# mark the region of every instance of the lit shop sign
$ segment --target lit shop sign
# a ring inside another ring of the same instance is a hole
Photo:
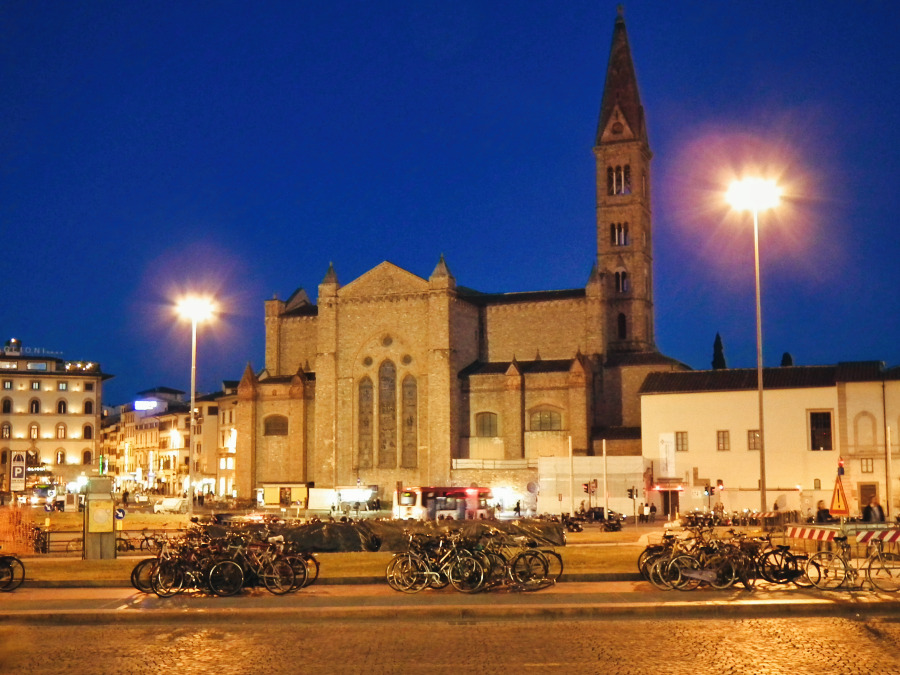
[[[149,400],[139,400],[134,402],[134,409],[137,411],[141,411],[154,410],[158,405],[159,401]]]

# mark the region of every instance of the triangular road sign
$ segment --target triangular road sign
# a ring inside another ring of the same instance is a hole
[[[836,480],[831,503],[829,511],[832,516],[849,516],[849,505],[839,476]]]

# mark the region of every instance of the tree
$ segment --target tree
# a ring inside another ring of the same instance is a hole
[[[712,367],[714,370],[727,369],[727,365],[724,353],[723,343],[719,333],[717,332],[714,343],[714,350],[712,363]]]
[[[781,362],[781,367],[789,367],[794,365],[793,356],[788,352],[784,352]]]

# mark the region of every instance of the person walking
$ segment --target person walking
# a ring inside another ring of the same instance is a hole
[[[644,506],[643,502],[641,502],[638,507],[638,522],[643,522],[645,521],[644,510]]]
[[[520,501],[517,501],[514,507],[514,512],[516,516],[517,517],[521,517],[521,505]]]
[[[863,509],[863,521],[868,522],[885,522],[885,517],[884,512],[876,496],[873,496],[870,500],[869,504]]]
[[[817,509],[815,517],[815,523],[829,523],[834,521],[834,518],[830,515],[830,511],[826,506],[824,500],[819,500],[817,503]]]
[[[652,513],[650,504],[648,503],[643,505],[644,522],[650,522],[651,514]]]
[[[649,520],[652,524],[655,520],[657,509],[655,505],[656,504],[651,504],[648,511],[649,513]]]

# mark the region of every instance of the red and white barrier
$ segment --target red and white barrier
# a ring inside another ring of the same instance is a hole
[[[803,539],[807,539],[819,541],[832,541],[838,532],[830,529],[797,527],[788,527],[786,531],[786,536],[790,538]]]
[[[900,541],[900,529],[888,529],[886,530],[869,530],[858,533],[856,539],[858,543],[866,543],[878,539],[886,543],[891,543]]]

